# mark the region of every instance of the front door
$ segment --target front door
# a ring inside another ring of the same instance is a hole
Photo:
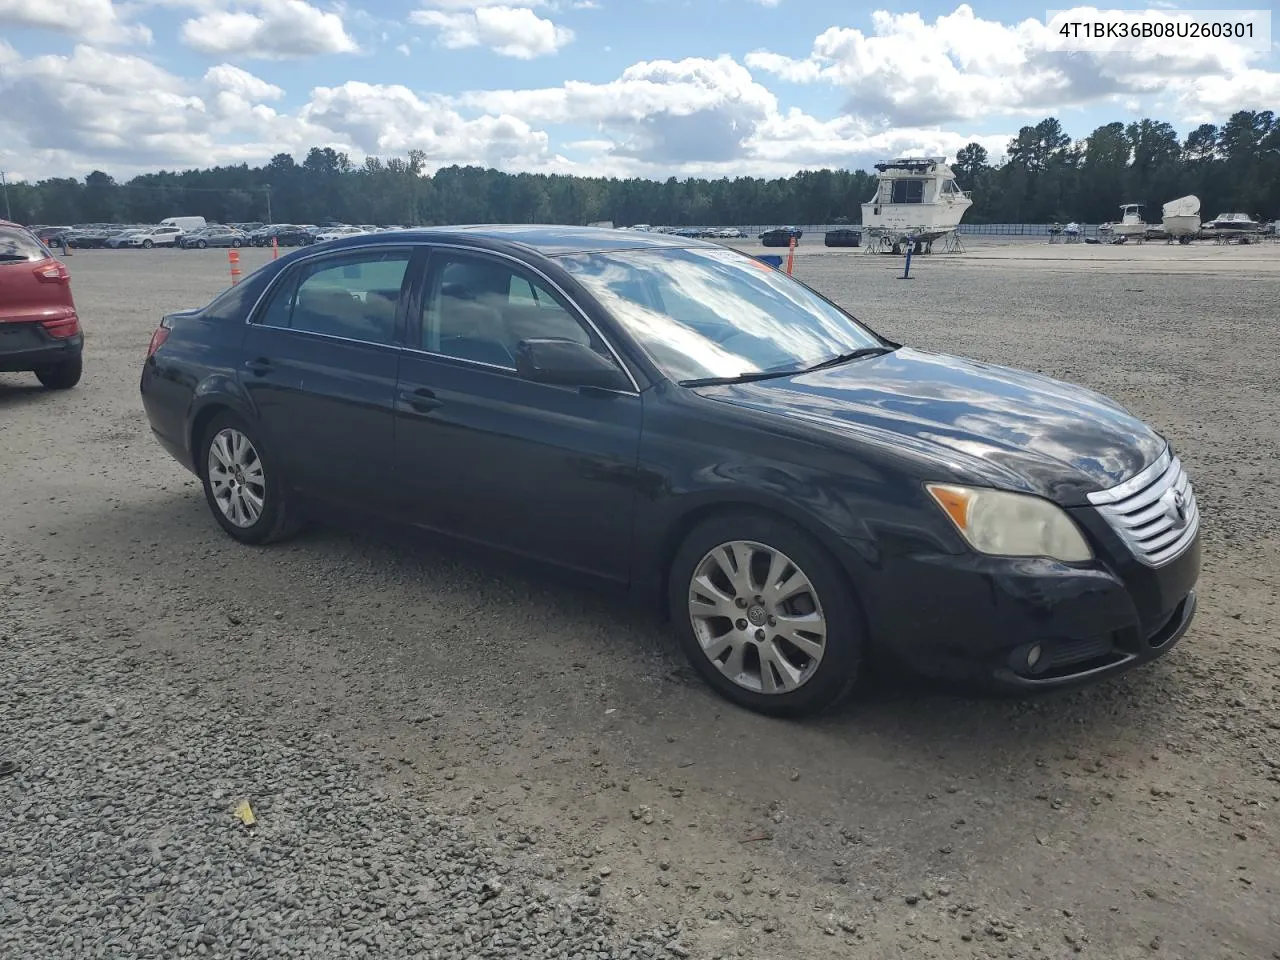
[[[392,465],[393,410],[402,312],[401,303],[412,251],[407,248],[380,248],[305,261],[283,278],[246,331],[240,378],[251,398],[266,442],[281,462],[292,485],[302,493],[328,501],[343,501],[376,510],[390,481]]]
[[[410,509],[422,525],[619,581],[627,580],[642,407],[639,392],[573,388],[530,382],[517,375],[514,355],[522,338],[567,337],[586,343],[612,359],[609,348],[574,307],[537,274],[502,256],[439,249],[430,255],[418,316],[408,317],[397,389],[395,460],[398,487],[411,498]]]

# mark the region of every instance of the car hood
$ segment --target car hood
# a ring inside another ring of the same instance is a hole
[[[1026,371],[901,347],[890,353],[800,375],[698,389],[707,398],[818,424],[839,434],[941,461],[950,477],[1036,493],[1066,504],[1082,502],[1087,493],[1119,484],[1148,466],[1165,449],[1167,441],[1117,403],[1094,391]]]

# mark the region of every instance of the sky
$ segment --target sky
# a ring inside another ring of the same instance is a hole
[[[615,176],[786,176],[805,168],[861,168],[903,154],[954,155],[966,142],[980,142],[997,161],[1019,127],[1055,115],[1075,139],[1106,122],[1147,116],[1172,123],[1182,136],[1200,122],[1221,122],[1237,109],[1280,109],[1280,52],[1268,41],[1162,40],[1116,49],[1062,51],[1041,7],[1013,1],[853,4],[828,0],[0,0],[0,168],[12,179],[77,176],[99,169],[122,179],[141,172],[268,160],[281,151],[301,159],[311,146],[333,146],[357,161],[423,150],[430,170],[457,162],[509,170]],[[1235,10],[1247,4],[1196,0],[1183,8]]]

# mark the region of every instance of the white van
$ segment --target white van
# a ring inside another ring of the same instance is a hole
[[[181,216],[167,218],[160,221],[160,226],[170,226],[177,227],[184,233],[189,233],[203,229],[207,226],[206,219],[201,216]]]

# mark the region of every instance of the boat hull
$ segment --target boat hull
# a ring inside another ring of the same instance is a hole
[[[1173,237],[1190,236],[1198,235],[1201,227],[1201,218],[1197,215],[1173,215],[1162,218],[1162,226],[1166,233]]]
[[[935,239],[953,231],[959,226],[967,209],[973,204],[968,198],[925,204],[891,204],[870,202],[862,204],[862,221],[864,228],[911,235],[923,239]]]

